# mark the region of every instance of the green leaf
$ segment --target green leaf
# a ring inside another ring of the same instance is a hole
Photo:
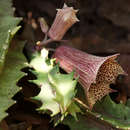
[[[42,49],[41,52],[42,53],[37,53],[35,54],[33,59],[31,60],[30,65],[35,69],[37,73],[41,72],[42,73],[47,73],[53,68],[54,60],[55,59],[49,60],[48,57],[48,51],[46,49]]]
[[[17,25],[20,21],[21,20],[20,18],[16,18],[12,15],[14,15],[13,7],[12,9],[12,4],[11,0],[0,0],[0,104],[1,102],[0,109],[0,121],[5,117],[8,115],[5,111],[12,105],[16,102],[11,99],[19,90],[21,89],[17,87],[16,84],[20,77],[23,75],[21,71],[20,73],[20,69],[24,66],[23,64],[25,60],[23,55],[22,53],[22,49],[23,45],[24,44],[18,43],[22,45],[15,45],[8,51],[9,45],[11,40],[17,31],[19,30],[20,26],[17,27]]]
[[[72,100],[74,97],[76,93],[75,89],[77,82],[76,80],[73,80],[74,74],[74,72],[73,72],[69,74],[61,74],[59,71],[59,66],[57,65],[50,71],[49,76],[49,80],[54,88],[56,92],[56,96],[55,100],[61,105],[61,110],[62,108],[63,114],[67,109],[69,105],[70,105]]]
[[[130,106],[130,99],[128,99],[126,104],[129,108]]]
[[[54,92],[53,92],[51,87],[49,83],[42,82],[44,83],[40,86],[42,87],[40,93],[39,92],[38,96],[37,96],[32,99],[38,100],[42,102],[42,106],[36,110],[40,111],[44,112],[43,113],[49,110],[53,113],[50,115],[53,116],[60,112],[59,104],[55,101],[55,96]]]
[[[2,73],[0,75],[0,121],[8,115],[6,112],[7,109],[15,103],[16,102],[12,100],[12,98],[17,92],[21,90],[21,88],[16,85],[16,84],[20,78],[25,74],[19,70],[25,66],[25,58],[23,54],[22,55],[23,43],[19,42],[21,43],[18,43],[14,45],[12,45],[8,52],[6,56],[5,63],[5,65],[4,65]]]
[[[68,108],[67,112],[73,116],[75,120],[78,120],[76,112],[77,113],[81,113],[81,111],[78,105],[75,104],[77,103],[72,102]]]
[[[34,68],[34,70],[32,71],[37,77],[37,79],[32,81],[33,82],[37,84],[41,89],[40,93],[37,96],[33,97],[33,99],[41,101],[42,104],[40,108],[36,109],[39,111],[44,113],[45,112],[49,110],[52,114],[50,115],[53,116],[61,112],[62,115],[60,120],[64,120],[62,119],[69,113],[73,115],[76,119],[76,112],[79,112],[80,110],[76,104],[74,103],[73,99],[76,93],[75,89],[77,81],[73,79],[74,75],[74,73],[68,74],[61,74],[59,71],[59,67],[58,65],[54,65],[54,59],[49,59],[48,56],[48,52],[46,49],[42,49],[40,54],[37,53],[30,63],[30,66]]]
[[[78,115],[78,120],[77,121],[73,118],[70,116],[69,116],[66,118],[65,119],[63,122],[63,124],[68,125],[70,128],[70,130],[103,130],[104,129],[105,130],[105,128],[108,128],[103,125],[98,124],[95,120],[93,120],[89,117],[84,116],[82,115]]]
[[[91,129],[92,127],[93,129],[95,118],[98,125],[103,125],[105,122],[105,126],[107,125],[111,128],[117,128],[126,130],[130,129],[130,99],[128,99],[126,105],[122,104],[123,103],[117,104],[113,101],[111,100],[110,96],[107,96],[105,97],[100,101],[95,104],[93,111],[91,111],[85,108],[85,112],[84,114],[86,115],[86,119],[91,118],[92,122],[91,121],[92,126]],[[79,86],[77,95],[79,100],[83,101],[83,103],[85,103],[84,96],[84,94],[82,90],[80,84]],[[73,123],[69,122],[68,120],[68,125],[75,130],[77,129],[74,129]],[[86,124],[86,128],[86,129],[90,130],[87,128],[88,126],[88,124]],[[83,108],[85,107],[80,104],[82,107]],[[73,120],[73,122],[77,122],[75,121]],[[79,116],[78,119],[80,120]],[[79,125],[81,124],[79,123],[78,123]],[[84,129],[83,125],[82,126]],[[80,100],[79,98],[80,96]],[[66,119],[65,120],[66,122]],[[72,127],[71,125],[72,124]],[[77,127],[78,129],[78,126]]]
[[[0,71],[1,73],[4,64],[5,58],[6,55],[9,47],[9,44],[14,35],[18,30],[21,27],[17,27],[18,23],[20,22],[21,18],[16,18],[13,16],[14,12],[12,7],[11,0],[0,0]]]
[[[54,60],[49,60],[48,57],[48,51],[45,49],[43,49],[40,54],[37,53],[30,63],[31,67],[33,67],[35,70],[33,72],[35,75],[36,73],[37,79],[32,81],[33,82],[40,86],[41,90],[39,94],[37,96],[33,97],[33,99],[38,100],[42,102],[42,106],[36,110],[44,112],[49,110],[50,111],[52,112],[51,116],[53,116],[60,112],[59,104],[55,101],[55,94],[52,88],[50,82],[49,84],[48,74],[51,69],[53,69]]]
[[[130,129],[130,107],[125,105],[121,103],[119,104],[115,104],[117,103],[113,102],[109,96],[106,96],[102,102],[96,104],[95,108],[100,115],[99,119],[100,117],[100,119],[105,121],[114,126],[117,128],[124,129]],[[130,100],[128,100],[127,104],[129,104]]]

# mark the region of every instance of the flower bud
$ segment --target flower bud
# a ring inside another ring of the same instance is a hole
[[[74,10],[73,7],[68,7],[65,3],[62,9],[57,9],[58,13],[57,11],[56,17],[48,33],[49,37],[54,40],[58,41],[62,39],[64,35],[71,26],[78,21],[79,21],[77,17],[76,16],[77,10]]]
[[[108,86],[112,83],[115,83],[116,79],[119,74],[125,74],[125,73],[120,65],[115,61],[116,57],[120,54],[117,54],[105,57],[101,57],[92,55],[70,47],[64,46],[59,46],[61,47],[57,48],[54,54],[54,58],[55,57],[57,62],[60,62],[60,67],[64,69],[65,71],[69,73],[74,70],[75,70],[75,79],[79,74],[79,83],[83,86],[88,104],[90,108],[91,110],[98,99],[99,100],[106,95],[114,91]]]

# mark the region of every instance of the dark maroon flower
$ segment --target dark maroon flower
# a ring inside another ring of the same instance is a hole
[[[64,69],[65,71],[69,73],[74,70],[75,70],[75,76],[76,78],[79,74],[79,82],[83,87],[84,88],[88,104],[90,107],[91,110],[93,106],[95,104],[97,100],[99,100],[103,97],[109,93],[114,91],[108,86],[112,83],[115,83],[117,76],[121,74],[125,74],[125,73],[122,68],[117,62],[115,59],[116,59],[119,54],[111,55],[112,56],[101,57],[92,55],[70,47],[64,46],[59,46],[61,47],[57,48],[54,54],[54,58],[55,57],[57,62],[60,62],[60,67]]]

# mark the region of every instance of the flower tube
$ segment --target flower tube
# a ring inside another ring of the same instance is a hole
[[[61,47],[57,48],[53,56],[54,57],[56,58],[56,62],[60,62],[60,67],[64,69],[67,73],[69,73],[74,70],[75,70],[75,79],[79,74],[79,83],[83,86],[88,104],[90,108],[91,109],[92,109],[94,104],[103,97],[108,94],[116,91],[109,87],[110,84],[115,83],[117,76],[121,74],[126,74],[122,68],[117,62],[115,59],[116,59],[119,54],[103,57],[95,56],[73,48],[66,46],[59,46]]]

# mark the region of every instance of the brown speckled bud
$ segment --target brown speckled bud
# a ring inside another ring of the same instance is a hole
[[[68,7],[65,3],[62,9],[57,9],[58,13],[57,11],[56,17],[48,33],[49,37],[52,39],[57,41],[62,39],[67,30],[75,23],[78,21],[79,21],[77,17],[76,16],[77,10],[74,10],[73,7]]]
[[[86,97],[91,110],[94,104],[95,104],[97,100],[99,100],[104,96],[110,93],[111,92],[113,92],[113,90],[109,88],[109,86],[111,83],[115,83],[115,81],[118,75],[121,74],[125,74],[125,73],[122,68],[115,60],[119,54],[117,54],[105,57],[101,57],[92,55],[70,47],[64,46],[59,46],[61,47],[57,48],[54,54],[54,58],[55,57],[57,62],[60,62],[60,67],[64,69],[68,73],[74,70],[75,70],[75,77],[80,76],[79,79],[80,84],[82,85],[85,91]]]

